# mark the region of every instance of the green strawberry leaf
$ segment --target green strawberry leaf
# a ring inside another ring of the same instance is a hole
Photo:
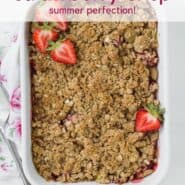
[[[161,121],[164,121],[164,117],[165,109],[160,107],[160,105],[155,105],[151,103],[149,104],[147,104],[147,106],[145,108],[148,112],[152,114],[153,116]]]

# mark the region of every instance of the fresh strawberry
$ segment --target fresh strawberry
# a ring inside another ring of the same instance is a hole
[[[68,23],[64,20],[64,17],[62,22],[60,19],[60,22],[57,18],[56,21],[59,21],[54,24],[56,24],[56,28],[60,29],[62,31],[66,31],[68,27]]]
[[[68,24],[64,17],[64,15],[60,14],[56,14],[51,12],[51,9],[58,9],[62,8],[62,3],[61,5],[60,1],[43,1],[36,7],[35,14],[35,21],[38,22],[54,22],[56,27],[62,31],[66,31],[68,27]]]
[[[55,61],[59,63],[70,64],[76,64],[76,54],[75,49],[73,43],[69,40],[65,40],[63,41],[59,41],[56,43],[52,44],[51,49],[50,47],[51,53],[51,58]]]
[[[159,130],[163,121],[163,119],[164,109],[162,109],[158,106],[156,106],[152,104],[148,104],[146,107],[146,108],[139,110],[136,114],[136,123],[135,128],[137,132],[144,132],[155,131]]]
[[[33,40],[36,46],[42,53],[46,52],[47,47],[48,49],[49,41],[56,41],[59,35],[58,36],[58,32],[56,32],[56,31],[52,29],[53,28],[49,26],[45,23],[43,26],[36,28],[33,32]]]

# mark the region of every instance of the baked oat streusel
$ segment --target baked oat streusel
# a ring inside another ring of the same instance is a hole
[[[158,75],[157,65],[158,59],[157,23],[150,23],[70,23],[68,31],[63,33],[64,37],[70,39],[75,45],[77,56],[77,64],[73,65],[67,65],[56,63],[51,59],[49,54],[42,54],[31,44],[30,59],[32,66],[32,139],[33,161],[40,175],[49,180],[54,180],[63,182],[96,181],[102,183],[122,183],[147,176],[154,172],[154,167],[157,162],[157,143],[159,135],[158,131],[146,133],[135,132],[135,112],[149,103],[159,105],[157,97],[158,85],[157,81]]]

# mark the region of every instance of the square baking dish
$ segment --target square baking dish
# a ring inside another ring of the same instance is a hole
[[[21,60],[20,65],[21,63],[21,81],[22,103],[22,128],[23,132],[22,139],[22,156],[23,166],[25,174],[32,185],[62,185],[66,184],[73,185],[71,184],[80,185],[95,185],[98,183],[92,182],[66,183],[48,182],[38,174],[34,166],[32,159],[31,133],[31,86],[30,75],[29,52],[28,48],[29,32],[29,27],[30,23],[23,23],[21,30]],[[168,89],[168,79],[169,72],[168,74],[167,43],[167,23],[158,23],[159,55],[160,61],[158,66],[159,70],[159,98],[163,107],[165,107],[166,111],[165,116],[165,121],[163,126],[160,132],[159,145],[159,159],[158,164],[159,164],[158,168],[155,173],[143,179],[138,185],[159,185],[159,184],[165,176],[167,172],[168,168],[169,160],[169,120]],[[33,7],[31,7],[29,12],[27,16],[32,14]],[[129,184],[134,184],[132,183],[126,183]]]

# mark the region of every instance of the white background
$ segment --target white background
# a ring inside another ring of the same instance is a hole
[[[8,22],[19,21],[24,21],[25,19],[25,15],[31,5],[40,0],[1,0],[0,11],[0,21]],[[184,14],[185,6],[185,0],[162,0],[164,1],[163,5],[159,5],[160,0],[148,0],[153,6],[154,7],[156,12],[157,12],[159,22],[160,21],[166,20],[171,21],[185,21],[185,12]],[[77,0],[76,3],[79,7],[78,2],[81,1],[86,1],[84,0]],[[136,3],[140,2],[138,0],[135,0],[131,2]],[[29,20],[27,16],[27,21],[30,21],[31,17],[30,16]],[[97,16],[94,16],[94,19],[97,20]],[[77,17],[78,20],[78,16],[73,16],[73,18]],[[108,3],[112,0],[107,0]],[[92,0],[88,0],[92,2],[94,1]],[[65,1],[69,1],[67,0],[62,0]],[[117,6],[117,3],[114,4]],[[98,1],[101,2],[101,0]]]
[[[169,23],[169,45],[168,52],[169,56],[170,74],[170,104],[172,112],[171,111],[172,118],[170,123],[171,131],[170,136],[171,140],[170,142],[171,148],[170,157],[171,155],[169,171],[166,178],[160,185],[185,185],[185,23]],[[0,185],[22,185],[21,181],[17,179],[13,179],[10,181],[0,181]]]

